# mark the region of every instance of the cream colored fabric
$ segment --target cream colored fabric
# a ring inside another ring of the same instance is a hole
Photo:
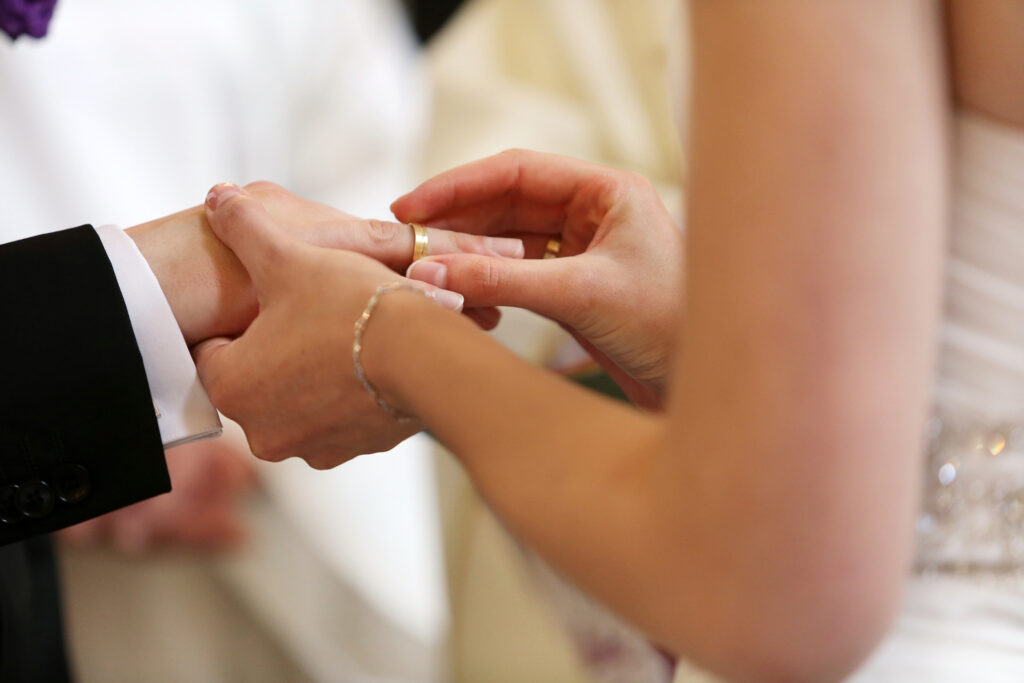
[[[682,31],[674,0],[477,0],[466,7],[428,49],[434,88],[435,117],[423,177],[513,146],[563,154],[641,172],[654,181],[677,216],[681,213],[680,193],[681,159],[672,102],[669,73],[679,77],[678,52],[668,47]],[[647,677],[663,663],[645,658],[638,669],[584,667],[565,623],[579,620],[559,610],[580,614],[581,597],[553,587],[548,573],[534,574],[524,554],[480,501],[459,468],[445,455],[440,470],[453,618],[452,669],[456,681],[631,681],[664,680],[664,674]],[[521,311],[507,310],[496,335],[517,352],[542,364],[551,360],[567,339],[559,328]],[[603,626],[594,633],[608,633]]]

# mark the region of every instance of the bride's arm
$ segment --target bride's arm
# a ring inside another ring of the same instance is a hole
[[[926,408],[938,304],[945,175],[942,74],[935,3],[922,0],[743,3],[705,0],[694,4],[696,82],[685,298],[687,320],[678,342],[668,412],[656,417],[605,401],[513,357],[458,316],[437,309],[408,291],[387,294],[367,325],[362,356],[365,372],[391,403],[420,417],[463,461],[479,488],[512,531],[576,581],[667,646],[730,678],[745,680],[830,680],[851,669],[885,631],[907,568],[923,416]],[[252,273],[260,303],[259,317],[237,341],[212,341],[197,351],[200,371],[216,406],[243,423],[255,452],[272,460],[299,454],[317,466],[330,466],[372,442],[388,420],[356,383],[344,344],[352,345],[352,324],[375,287],[395,277],[377,264],[351,254],[312,249],[285,239],[254,201],[223,195],[210,202],[210,223]]]
[[[383,305],[367,346],[375,375],[459,456],[490,503],[517,534],[577,581],[671,648],[739,678],[838,676],[864,654],[886,628],[907,568],[938,303],[946,164],[940,34],[934,2],[694,3],[693,9],[695,61],[686,309],[668,420],[661,422],[604,403],[507,357],[466,329],[464,335],[412,306]]]

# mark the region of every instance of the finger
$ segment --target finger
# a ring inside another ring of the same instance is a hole
[[[192,354],[200,380],[215,407],[224,412],[224,406],[219,405],[221,394],[220,385],[227,360],[227,352],[232,343],[231,339],[220,337],[209,339],[195,346],[192,350]]]
[[[513,196],[544,204],[564,204],[572,199],[582,184],[588,181],[614,178],[619,171],[567,157],[523,150],[509,150],[500,154],[461,166],[429,179],[414,190],[395,201],[390,208],[401,222],[427,222],[436,216],[451,210]]]
[[[292,244],[291,239],[270,217],[260,201],[238,186],[228,183],[213,186],[206,198],[206,216],[214,232],[221,241],[232,250],[249,273],[258,291],[277,270],[283,255]]]
[[[499,323],[502,315],[500,309],[493,307],[481,307],[463,310],[463,314],[475,322],[482,330],[489,331],[495,329]]]
[[[243,187],[247,192],[256,197],[262,202],[273,219],[282,224],[286,224],[297,215],[303,215],[311,217],[326,218],[330,221],[339,217],[356,220],[358,217],[336,208],[310,201],[296,195],[279,185],[269,181],[261,180],[248,183]]]
[[[549,234],[507,233],[501,236],[514,239],[522,244],[523,254],[521,258],[532,259],[538,259],[544,256],[552,239],[558,239],[560,243],[559,255],[563,257],[576,255],[586,250],[589,242],[575,239],[575,235],[571,233],[559,236]],[[429,256],[441,256],[459,253],[475,253],[470,251],[459,251],[447,253],[441,252],[435,253],[431,247]]]
[[[438,287],[428,282],[417,280],[407,279],[402,282],[410,286],[423,291],[438,305],[448,310],[455,312],[461,312],[464,307],[465,298],[462,294]]]
[[[405,270],[413,260],[415,237],[414,229],[408,224],[369,219],[352,221],[324,246],[347,249],[369,256],[400,272]],[[493,237],[450,232],[427,227],[428,254],[472,253],[515,258],[521,258],[525,252],[522,242],[519,238]]]
[[[575,271],[584,272],[566,259],[542,260],[515,260],[473,255],[456,255],[425,259],[414,263],[407,272],[407,277],[460,293],[465,297],[465,305],[470,307],[507,306],[521,307],[558,320],[566,320],[573,311],[583,308],[581,296],[585,295],[587,287],[574,279]]]
[[[429,225],[449,231],[486,235],[514,236],[521,233],[532,234],[554,235],[564,231],[567,223],[567,207],[562,204],[539,204],[518,197],[510,196],[483,203],[460,207],[439,213],[429,219]]]
[[[432,228],[427,228],[428,240],[427,255],[438,255],[466,253],[512,258],[522,258],[525,252],[522,240],[518,238],[485,236]]]
[[[455,312],[462,312],[464,305],[464,298],[462,294],[435,286],[431,283],[420,280],[405,279],[403,283],[420,290],[424,292],[438,305],[448,310]]]

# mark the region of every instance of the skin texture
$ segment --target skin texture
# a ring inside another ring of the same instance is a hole
[[[214,187],[207,200],[208,218],[219,239],[232,248],[251,276],[259,315],[237,339],[210,338],[195,348],[195,357],[210,398],[222,413],[248,427],[245,431],[253,454],[271,462],[298,454],[314,468],[328,469],[355,455],[386,450],[423,428],[418,422],[399,422],[383,411],[358,382],[352,370],[353,324],[377,286],[402,279],[379,262],[353,252],[313,247],[282,231],[256,197],[232,185]],[[323,391],[309,390],[308,377],[321,376]],[[345,288],[347,306],[338,308],[335,289]],[[414,293],[429,307],[440,309],[439,301]],[[409,281],[410,287],[434,293],[431,286]],[[302,415],[300,428],[292,428],[297,414]],[[462,298],[449,308],[461,310]]]
[[[1024,49],[1024,4],[1017,0],[947,0],[946,4],[949,21],[950,58],[953,74],[954,93],[958,104],[994,119],[1024,129]]]
[[[939,309],[948,168],[947,122],[950,109],[941,8],[937,2],[872,0],[741,2],[693,1],[694,80],[685,274],[674,287],[678,310],[686,312],[671,345],[666,410],[657,416],[603,400],[515,357],[467,322],[410,293],[396,293],[383,300],[364,339],[363,366],[391,405],[415,415],[460,458],[481,493],[510,529],[571,579],[644,630],[656,642],[733,681],[840,681],[862,661],[889,627],[907,573]],[[317,272],[333,301],[268,317],[259,337],[278,341],[225,357],[216,345],[197,350],[197,365],[214,399],[240,408],[242,426],[274,443],[274,458],[315,454],[317,467],[353,457],[336,435],[342,421],[362,430],[364,414],[349,412],[337,392],[351,388],[351,362],[336,353],[351,339],[338,317],[350,327],[373,289],[387,274],[347,255],[344,260],[296,242],[249,198],[239,195],[210,207],[211,226],[254,273],[261,296],[308,302],[318,283],[282,277],[281,272]],[[524,209],[515,190],[478,215],[477,230],[488,234],[559,220],[562,210]],[[395,206],[400,216],[432,215],[420,205],[461,205],[460,198],[479,194],[481,173],[425,185]],[[627,274],[643,284],[639,300],[626,282],[636,313],[665,281],[648,277],[644,264],[659,262],[642,242]],[[296,350],[330,359],[330,374],[314,362],[277,370]],[[567,263],[599,246],[567,237]],[[573,267],[555,262],[526,265],[539,278]],[[306,414],[310,402],[335,406],[330,417]],[[299,385],[306,403],[274,402],[268,395],[296,398]],[[557,298],[578,296],[570,287],[549,290]],[[600,217],[608,202],[582,202]],[[507,295],[528,297],[525,279]],[[527,252],[535,256],[542,240],[527,239]],[[516,174],[511,187],[521,189],[529,174]],[[612,293],[587,303],[612,306]],[[244,233],[263,245],[239,244]],[[554,306],[545,314],[569,319]]]
[[[398,220],[427,223],[446,229],[523,238],[529,259],[516,261],[482,255],[436,256],[416,262],[406,276],[462,293],[470,306],[506,305],[529,309],[558,321],[580,341],[638,405],[660,407],[669,374],[668,362],[678,320],[680,258],[683,238],[648,180],[634,173],[609,169],[569,158],[520,150],[513,150],[442,173],[391,205]],[[561,239],[558,259],[539,260],[550,238]]]
[[[233,253],[215,237],[207,223],[203,207],[196,207],[126,230],[135,241],[157,278],[189,346],[212,337],[236,335],[242,333],[257,313],[256,300],[248,274]],[[413,249],[412,229],[403,224],[358,218],[328,206],[303,199],[272,183],[260,182],[246,186],[265,206],[272,216],[295,238],[318,246],[350,250],[366,254],[401,273],[410,266]],[[523,256],[523,246],[519,240],[497,239],[430,229],[430,253],[461,251],[516,258]]]
[[[167,460],[174,488],[170,494],[147,500],[73,527],[62,534],[63,540],[78,546],[108,546],[129,554],[154,550],[227,551],[237,547],[244,537],[244,525],[238,508],[242,497],[254,485],[255,473],[246,460],[249,456],[222,442],[184,445],[168,451]],[[233,253],[210,231],[203,207],[196,207],[127,230],[154,271],[189,346],[213,336],[241,334],[259,309],[249,276]],[[404,224],[362,219],[321,204],[305,200],[272,183],[260,182],[246,186],[295,238],[321,246],[365,252],[395,271],[407,269],[413,250],[412,230]],[[523,245],[517,240],[493,239],[430,229],[431,254],[459,251],[515,257],[523,256]],[[473,319],[486,330],[494,327],[498,320],[497,310],[484,308],[473,312]]]

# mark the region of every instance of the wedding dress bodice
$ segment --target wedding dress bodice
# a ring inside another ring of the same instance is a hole
[[[952,226],[945,277],[946,301],[932,419],[928,425],[928,451],[922,512],[918,522],[917,566],[921,570],[958,572],[1024,570],[1024,132],[968,113],[957,118]]]

